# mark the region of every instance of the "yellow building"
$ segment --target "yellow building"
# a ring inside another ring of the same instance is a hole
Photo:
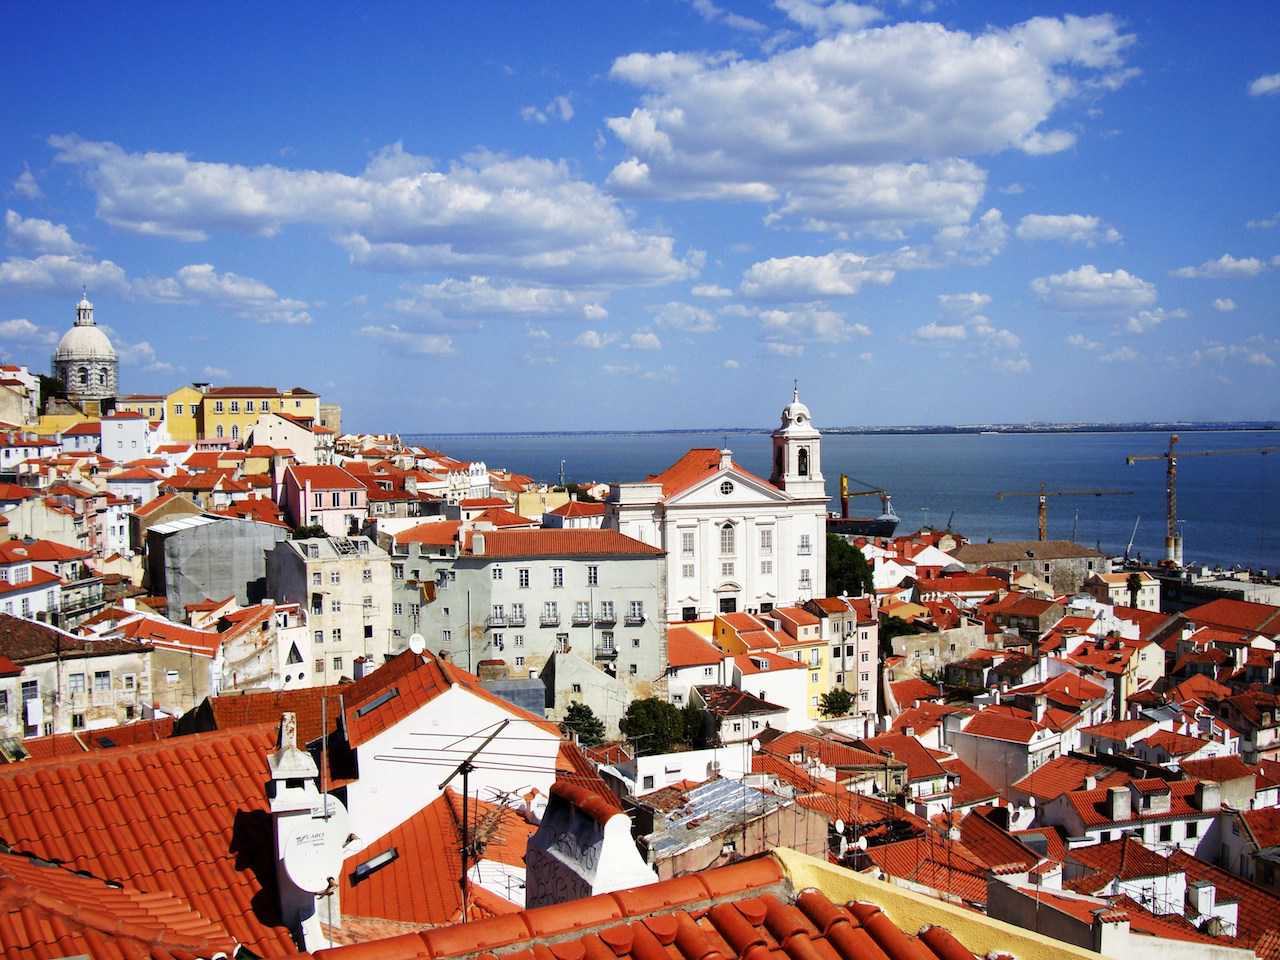
[[[116,411],[136,413],[154,422],[164,420],[166,411],[166,398],[162,395],[135,394],[118,397],[116,403]]]
[[[203,393],[199,388],[191,385],[185,385],[170,392],[164,399],[164,410],[166,426],[169,437],[175,442],[194,443],[198,438],[198,415]]]
[[[293,416],[316,419],[319,415],[320,397],[316,394],[299,386],[283,391],[272,387],[250,386],[207,387],[201,396],[197,421],[197,434],[200,439],[239,442],[246,439],[263,413],[285,413]]]
[[[832,679],[829,675],[829,661],[828,648],[821,635],[821,620],[801,607],[777,607],[765,615],[776,622],[782,635],[780,653],[804,664],[807,669],[807,705],[810,718],[821,719],[820,697],[832,688]]]

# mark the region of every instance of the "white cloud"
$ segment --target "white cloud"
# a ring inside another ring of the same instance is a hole
[[[1256,257],[1235,258],[1229,254],[1223,254],[1219,259],[1206,261],[1198,266],[1186,266],[1171,271],[1172,275],[1182,278],[1210,278],[1215,279],[1249,277],[1255,276],[1267,269],[1267,263]]]
[[[835,252],[823,255],[775,258],[755,263],[745,271],[741,287],[742,294],[751,298],[779,301],[804,301],[824,298],[853,296],[866,284],[889,284],[894,278],[894,270],[872,266],[869,258],[848,252]]]
[[[1101,356],[1101,360],[1105,363],[1132,362],[1138,358],[1138,354],[1135,350],[1128,346],[1122,346],[1114,350]]]
[[[873,357],[873,352],[864,352],[859,355],[859,359],[864,362],[868,362],[872,361]]]
[[[497,281],[490,277],[476,275],[465,279],[447,278],[437,283],[408,286],[404,289],[410,295],[392,302],[390,307],[400,313],[433,319],[497,317],[501,318],[540,317],[583,313],[589,319],[598,319],[588,309],[600,310],[602,315],[608,314],[590,301],[592,295],[558,288]]]
[[[80,253],[83,249],[82,245],[73,240],[67,227],[44,219],[25,218],[11,209],[5,213],[5,224],[8,244],[26,252],[41,254],[63,254],[74,255]]]
[[[0,287],[15,287],[32,290],[79,293],[82,287],[99,292],[106,291],[125,293],[128,289],[125,271],[110,260],[97,261],[82,255],[46,254],[33,258],[10,258],[0,262]]]
[[[1280,225],[1280,211],[1274,215],[1269,217],[1249,220],[1246,224],[1247,228],[1252,229],[1270,229]]]
[[[1066,337],[1066,343],[1075,348],[1090,351],[1096,351],[1102,348],[1103,344],[1100,341],[1094,340],[1081,333],[1075,333]]]
[[[405,330],[394,324],[385,325],[367,325],[360,328],[359,333],[363,336],[378,340],[396,348],[423,355],[447,355],[455,352],[451,336],[435,333],[425,333]]]
[[[579,334],[574,341],[576,345],[588,349],[596,350],[604,348],[618,339],[616,334],[600,332],[593,329],[588,329]]]
[[[30,170],[26,166],[13,183],[13,191],[26,199],[39,199],[43,194],[37,180]]]
[[[740,365],[739,361],[732,359],[727,359],[723,361],[722,366],[725,369],[738,369]]]
[[[523,358],[526,365],[533,366],[548,366],[557,364],[559,362],[557,357],[553,355],[543,355],[530,353],[526,353]]]
[[[215,381],[228,379],[231,373],[228,369],[216,366],[204,366],[201,372],[203,376]]]
[[[740,15],[724,9],[711,0],[690,0],[690,5],[703,19],[710,23],[721,23],[733,29],[753,33],[760,33],[765,31],[765,26],[760,22],[748,17]]]
[[[1246,363],[1256,366],[1267,367],[1275,367],[1276,363],[1269,355],[1260,351],[1255,351],[1248,354],[1246,358]]]
[[[1213,302],[1214,309],[1219,312],[1234,312],[1237,308],[1237,303],[1231,298],[1216,298]]]
[[[912,334],[916,339],[926,341],[950,341],[967,339],[967,330],[964,324],[940,324],[932,322],[916,328]]]
[[[969,326],[975,336],[991,347],[1006,350],[1014,350],[1021,346],[1021,338],[1015,333],[1009,329],[996,327],[988,318],[982,315],[978,315],[969,320]]]
[[[1008,195],[1020,195],[1024,193],[1026,189],[1024,185],[1020,183],[1014,182],[999,188],[1000,193]]]
[[[643,350],[660,350],[662,347],[662,343],[659,337],[651,331],[642,330],[631,334],[625,346],[630,349]]]
[[[1063,104],[1085,91],[1121,84],[1127,75],[1123,54],[1134,38],[1121,32],[1114,17],[1092,17],[1036,18],[1012,27],[973,34],[936,24],[901,22],[870,30],[841,30],[752,59],[735,53],[631,53],[615,59],[610,77],[639,89],[639,101],[629,114],[608,119],[608,128],[631,152],[612,172],[608,181],[616,190],[669,197],[747,200],[770,205],[772,215],[815,228],[867,227],[886,231],[916,223],[950,225],[968,222],[983,194],[986,173],[966,158],[1017,149],[1031,154],[1067,149],[1075,135],[1046,127]],[[872,7],[794,1],[785,9],[814,32],[869,22]]]
[[[1275,74],[1263,75],[1255,79],[1249,86],[1249,95],[1256,96],[1270,95],[1280,93],[1280,72]]]
[[[1187,315],[1185,310],[1178,309],[1167,311],[1162,307],[1157,307],[1153,309],[1139,311],[1129,317],[1123,325],[1123,330],[1128,333],[1141,335],[1153,330],[1169,319],[1184,319]]]
[[[548,330],[542,327],[528,326],[526,329],[526,334],[530,339],[545,340],[550,340],[550,334]]]
[[[593,185],[573,177],[566,163],[476,151],[442,169],[394,144],[377,152],[360,174],[197,161],[179,153],[130,153],[115,144],[60,136],[51,138],[58,161],[80,169],[97,195],[97,214],[112,225],[138,233],[191,241],[205,239],[211,232],[232,231],[272,235],[288,225],[309,224],[329,231],[357,265],[390,270],[442,269],[571,286],[659,283],[690,278],[697,268],[675,256],[673,237],[633,229],[618,202]]]
[[[871,336],[872,330],[861,322],[851,322],[835,311],[814,306],[807,306],[791,310],[771,309],[758,311],[763,334],[768,339],[794,340],[799,339],[830,343],[845,342],[854,338]]]
[[[541,108],[534,106],[524,106],[521,110],[522,119],[528,122],[544,125],[550,120],[559,120],[566,123],[573,119],[574,111],[570,97],[566,95],[557,95]]]
[[[58,334],[54,331],[43,328],[25,318],[16,318],[0,322],[0,339],[32,342],[50,345],[56,344],[59,338]]]
[[[589,321],[599,322],[607,318],[608,314],[608,310],[598,303],[588,303],[583,306],[582,311],[583,317]]]
[[[987,264],[1004,249],[1008,236],[1008,228],[999,209],[991,208],[973,222],[942,227],[934,235],[931,242],[914,246],[909,245],[872,258],[876,265],[902,270],[934,269],[950,266],[978,266]]]
[[[671,302],[654,308],[655,323],[659,326],[693,334],[711,333],[719,329],[719,323],[711,312],[702,308],[678,302]]]
[[[108,333],[116,350],[119,361],[122,365],[140,367],[144,372],[161,373],[171,373],[177,371],[175,365],[159,358],[153,345],[147,340],[131,343],[127,342],[109,327],[103,326],[104,332]]]
[[[1155,303],[1157,293],[1155,285],[1121,269],[1110,272],[1099,271],[1094,265],[1087,264],[1069,272],[1033,279],[1031,289],[1042,301],[1057,309],[1069,311],[1139,309]]]
[[[845,2],[827,2],[823,0],[775,0],[775,4],[793,21],[802,27],[819,34],[837,33],[843,31],[857,31],[884,18],[884,14],[874,6]]]
[[[991,296],[985,293],[977,292],[941,294],[937,298],[941,307],[946,311],[964,314],[971,313],[983,309],[991,303]]]
[[[1016,357],[996,357],[989,360],[990,365],[997,371],[1012,374],[1022,374],[1030,372],[1032,366],[1030,360],[1024,354]]]
[[[1052,215],[1029,214],[1022,217],[1015,232],[1020,239],[1032,241],[1037,240],[1050,240],[1094,246],[1099,243],[1118,243],[1122,238],[1118,231],[1105,225],[1097,216],[1077,214]]]
[[[197,302],[229,307],[238,315],[264,324],[307,325],[313,321],[306,302],[281,296],[269,285],[259,280],[231,272],[219,273],[212,264],[189,264],[179,269],[173,277],[149,277],[136,280],[131,284],[131,291],[135,296],[160,302],[183,303]]]
[[[764,344],[765,351],[778,356],[793,357],[797,357],[803,355],[804,351],[804,346],[799,344],[795,344],[778,341],[769,341]]]
[[[733,296],[733,290],[713,284],[702,284],[693,286],[691,292],[693,296],[708,298],[728,298]]]

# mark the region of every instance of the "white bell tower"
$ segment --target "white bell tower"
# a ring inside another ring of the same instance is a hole
[[[792,400],[782,411],[780,426],[772,433],[773,453],[773,467],[770,482],[798,499],[826,499],[825,484],[821,469],[821,434],[813,425],[809,409],[799,399],[797,382]]]

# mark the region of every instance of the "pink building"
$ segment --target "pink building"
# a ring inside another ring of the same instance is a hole
[[[296,526],[320,525],[330,536],[341,537],[358,533],[367,515],[367,491],[365,485],[337,466],[307,466],[290,464],[285,471],[281,487],[281,504],[290,522]]]

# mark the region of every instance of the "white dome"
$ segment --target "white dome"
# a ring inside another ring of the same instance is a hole
[[[61,339],[54,354],[54,361],[108,360],[113,361],[117,359],[117,353],[104,332],[95,325],[76,325],[66,332]]]

